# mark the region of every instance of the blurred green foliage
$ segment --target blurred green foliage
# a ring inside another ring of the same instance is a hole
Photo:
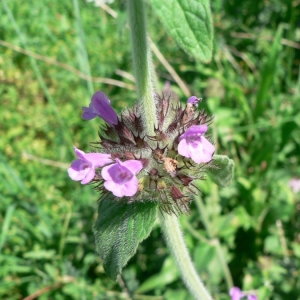
[[[163,240],[159,226],[155,227],[149,238],[142,243],[117,282],[111,281],[104,273],[100,259],[96,254],[92,230],[97,214],[97,195],[91,186],[83,186],[69,179],[65,169],[74,158],[72,144],[87,152],[90,142],[97,140],[98,120],[87,122],[81,119],[81,106],[88,104],[93,90],[105,90],[118,112],[136,101],[135,91],[110,84],[92,83],[82,79],[74,70],[66,70],[62,62],[90,76],[120,80],[132,87],[132,81],[119,70],[131,73],[129,38],[124,1],[116,1],[109,6],[115,11],[111,13],[84,1],[39,1],[1,0],[0,39],[0,95],[1,99],[0,120],[0,299],[191,299],[184,287]],[[300,2],[287,0],[253,1],[219,0],[212,2],[215,32],[213,62],[208,65],[201,64],[185,54],[168,36],[150,8],[148,19],[150,36],[167,60],[189,87],[193,94],[204,97],[202,104],[214,117],[210,132],[220,154],[226,154],[236,162],[235,178],[230,187],[219,189],[210,179],[199,183],[203,193],[192,205],[191,214],[180,218],[187,244],[198,270],[215,299],[228,299],[228,286],[232,282],[245,290],[255,290],[260,299],[299,299],[300,291],[300,196],[292,192],[288,185],[290,178],[300,177],[300,79],[299,74],[300,50]],[[161,89],[167,79],[184,102],[186,97],[158,59],[153,56]],[[59,62],[59,66],[49,62],[49,58]],[[43,56],[37,59],[30,52]]]

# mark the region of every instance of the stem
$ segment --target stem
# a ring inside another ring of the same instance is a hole
[[[205,206],[202,200],[200,195],[198,193],[198,195],[194,197],[195,202],[200,215],[201,215],[202,219],[202,221],[207,232],[209,237],[210,238],[212,239],[214,237],[213,232],[211,228],[211,225],[207,215]]]
[[[224,275],[226,280],[228,291],[233,287],[233,281],[230,270],[228,266],[225,258],[224,255],[219,239],[215,239],[214,244],[216,248],[220,263],[223,269]]]
[[[167,244],[174,258],[183,280],[186,286],[195,299],[208,300],[212,300],[212,298],[206,289],[199,277],[194,267],[185,244],[179,225],[177,216],[159,213],[160,220]]]
[[[156,109],[153,94],[152,71],[153,73],[151,54],[147,39],[146,26],[146,18],[144,4],[144,0],[127,0],[127,4],[129,12],[129,23],[131,31],[132,54],[134,73],[136,81],[137,91],[141,103],[143,119],[148,134],[154,134],[154,126],[156,126]]]

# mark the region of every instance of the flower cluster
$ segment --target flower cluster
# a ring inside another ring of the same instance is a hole
[[[78,158],[73,162],[68,170],[71,179],[81,181],[82,185],[91,182],[97,183],[97,187],[101,192],[102,198],[110,195],[116,200],[129,202],[140,201],[158,201],[162,211],[177,213],[187,212],[191,194],[196,194],[197,187],[194,180],[202,179],[205,171],[208,167],[213,167],[212,160],[215,149],[214,145],[205,137],[211,118],[203,111],[198,111],[197,106],[201,100],[194,96],[189,98],[185,106],[177,101],[165,96],[161,97],[155,96],[157,111],[157,124],[152,135],[147,132],[141,116],[141,108],[138,104],[123,112],[118,116],[111,106],[109,99],[103,92],[98,91],[93,96],[89,107],[83,107],[83,119],[90,120],[98,116],[108,124],[101,128],[99,133],[100,141],[93,144],[95,153],[85,153],[75,147],[75,153]]]

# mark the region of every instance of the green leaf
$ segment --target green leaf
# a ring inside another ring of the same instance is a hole
[[[55,257],[56,253],[56,251],[51,249],[49,250],[39,249],[41,250],[35,250],[26,252],[23,256],[24,258],[29,259],[40,260],[51,259]]]
[[[213,162],[217,167],[218,165],[218,169],[208,169],[208,174],[213,181],[218,185],[222,187],[226,187],[226,186],[230,185],[231,182],[234,175],[234,161],[226,156],[224,155],[214,155],[213,158]]]
[[[12,218],[15,209],[15,205],[13,204],[12,204],[7,208],[5,217],[2,228],[2,231],[0,235],[0,254],[3,246],[4,246],[7,235],[8,237],[9,232],[9,228]]]
[[[142,283],[139,287],[135,292],[138,293],[144,293],[152,290],[165,288],[165,286],[173,282],[179,278],[179,275],[178,270],[172,258],[168,256],[164,262],[164,263],[160,272],[159,273],[152,276]]]
[[[283,32],[283,25],[279,25],[272,45],[266,56],[263,67],[262,66],[261,71],[258,89],[256,97],[256,105],[254,115],[255,120],[261,115],[262,115],[265,109],[267,101],[273,101],[272,97],[270,97],[270,91],[272,88],[273,82],[277,75],[278,66],[281,58],[280,54],[282,47],[281,41]]]
[[[108,198],[99,202],[98,214],[98,218],[93,228],[93,230],[95,237],[97,250],[102,258],[105,271],[111,279],[116,280],[118,274],[120,274],[122,269],[127,263],[130,258],[134,255],[140,242],[149,236],[155,221],[157,213],[157,203],[150,202],[144,203],[131,203],[133,204],[118,203]]]
[[[187,53],[204,62],[208,62],[212,59],[213,39],[213,32],[212,19],[210,7],[208,0],[150,0],[155,12],[161,20],[166,30],[171,37],[175,39],[181,48],[187,52]]]

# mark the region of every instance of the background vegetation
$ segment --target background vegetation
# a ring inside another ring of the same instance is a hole
[[[1,0],[0,37],[0,137],[0,299],[7,299],[156,299],[191,299],[181,281],[157,225],[149,238],[142,243],[117,282],[109,280],[96,253],[91,229],[96,217],[98,194],[90,187],[69,180],[66,169],[74,158],[72,145],[88,152],[89,142],[96,141],[99,119],[88,122],[81,119],[81,106],[87,105],[94,91],[101,90],[108,94],[118,112],[131,105],[136,99],[131,74],[129,39],[124,1],[116,1],[102,8],[81,0],[66,1],[52,0],[35,1]],[[204,97],[202,104],[215,117],[211,132],[219,154],[225,154],[234,159],[236,166],[235,180],[229,188],[220,189],[209,180],[201,182],[202,196],[193,203],[190,215],[180,218],[188,247],[198,270],[215,299],[229,299],[227,286],[232,282],[245,290],[255,290],[260,299],[300,299],[300,197],[290,189],[288,183],[291,178],[300,177],[300,79],[299,74],[300,50],[300,2],[296,0],[243,1],[233,0],[212,1],[215,33],[213,62],[206,65],[197,62],[187,55],[169,38],[149,7],[148,21],[151,38],[162,56],[156,50],[153,56],[161,89],[168,80],[183,102],[189,93]],[[185,90],[178,87],[163,58],[169,63],[186,85]]]

